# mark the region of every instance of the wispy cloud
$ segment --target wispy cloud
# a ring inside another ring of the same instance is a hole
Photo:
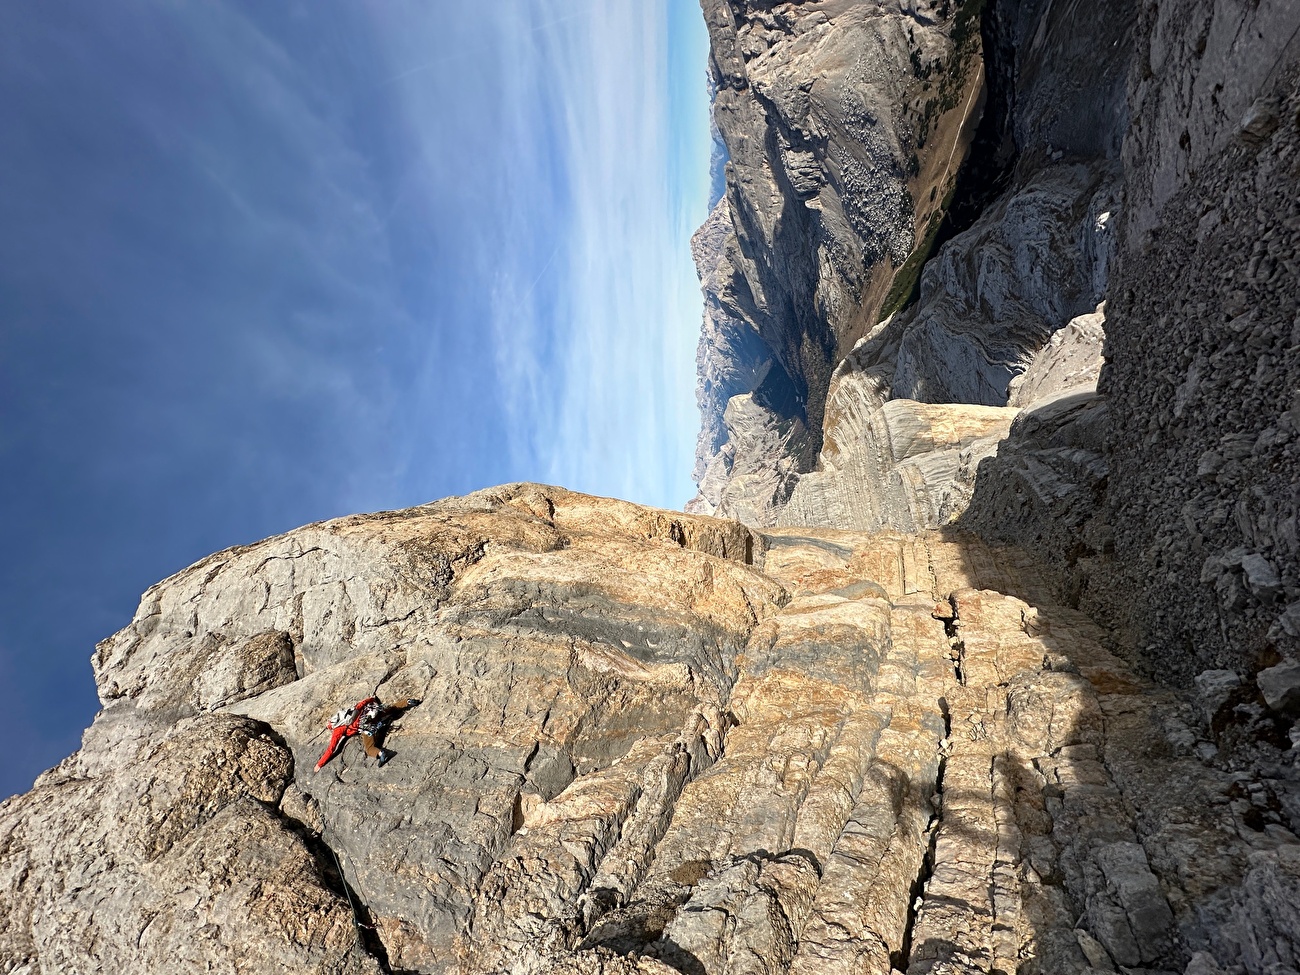
[[[503,202],[519,214],[513,240],[555,240],[542,269],[535,270],[535,252],[525,249],[501,254],[492,292],[491,323],[497,367],[507,410],[511,451],[521,462],[535,465],[537,476],[566,486],[669,506],[680,506],[692,493],[688,476],[699,419],[694,406],[694,355],[701,303],[688,252],[688,236],[707,205],[708,120],[673,118],[670,27],[664,4],[583,4],[579,15],[555,16],[574,5],[554,3],[501,24],[512,70],[506,83],[505,144],[525,147]],[[701,130],[685,147],[701,154],[698,178],[685,188],[673,182],[682,140],[673,128],[694,121]],[[554,213],[528,211],[527,200],[554,195]],[[553,144],[558,159],[535,158],[541,148]],[[703,86],[703,54],[693,80]],[[550,177],[560,185],[536,187]]]
[[[603,8],[569,37],[553,37],[557,49],[567,41],[572,47],[559,55],[560,79],[569,100],[565,129],[573,193],[574,220],[566,267],[566,298],[560,318],[569,327],[560,366],[564,384],[556,426],[559,451],[550,458],[550,478],[587,485],[593,490],[665,504],[681,504],[689,495],[681,473],[689,466],[691,433],[674,443],[673,401],[693,402],[693,341],[676,341],[698,332],[699,299],[688,267],[682,276],[683,239],[676,239],[668,175],[671,148],[667,32],[662,12],[651,5],[629,10]],[[681,302],[683,289],[694,300]]]
[[[706,117],[674,118],[671,88],[682,82],[669,45],[681,44],[660,7],[655,18],[628,25],[610,14],[594,19],[583,53],[590,73],[586,78],[579,59],[571,61],[570,90],[588,95],[570,112],[569,138],[577,159],[574,172],[577,238],[568,270],[575,336],[566,346],[564,369],[568,382],[559,427],[566,450],[551,467],[557,477],[591,485],[592,489],[668,506],[680,506],[694,492],[688,478],[699,421],[694,399],[695,359],[701,302],[688,248],[689,234],[706,213],[707,174],[698,169],[685,184],[674,182],[675,149],[683,144],[699,158],[708,138]],[[699,51],[687,83],[702,84],[703,52]],[[695,122],[694,140],[683,143],[675,128]],[[630,92],[624,78],[646,78],[645,86]]]

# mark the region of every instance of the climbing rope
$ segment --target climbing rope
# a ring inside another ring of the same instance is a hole
[[[362,929],[374,930],[373,925],[362,924],[358,909],[350,891],[350,887],[347,881],[337,851],[330,845],[330,851],[335,861],[340,880],[352,912],[354,927],[358,945],[364,947]]]

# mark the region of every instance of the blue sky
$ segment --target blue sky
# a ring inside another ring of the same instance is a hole
[[[698,418],[693,391],[700,299],[689,256],[689,233],[706,217],[710,152],[703,24],[694,0],[534,0],[493,4],[308,2],[284,4],[115,0],[114,4],[24,3],[0,5],[0,643],[0,681],[17,733],[0,752],[0,797],[29,788],[34,776],[73,751],[97,707],[88,659],[96,642],[127,623],[144,588],[206,554],[324,517],[404,506],[524,478],[674,508],[686,502]]]

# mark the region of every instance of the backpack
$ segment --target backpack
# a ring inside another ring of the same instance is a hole
[[[358,729],[363,734],[374,735],[382,725],[385,708],[377,698],[372,698],[360,703],[356,706],[359,712]]]

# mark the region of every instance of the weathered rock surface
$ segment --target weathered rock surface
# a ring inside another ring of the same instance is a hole
[[[873,0],[773,4],[702,0],[711,39],[714,119],[728,151],[726,196],[698,237],[697,262],[707,304],[699,360],[703,426],[697,455],[696,480],[719,479],[714,459],[732,435],[725,417],[727,399],[767,386],[757,399],[782,422],[799,421],[810,433],[810,450],[782,456],[805,471],[820,445],[823,410],[832,369],[874,321],[894,277],[951,187],[969,141],[980,93],[978,18],[974,2],[883,3]],[[719,510],[719,493],[703,486],[694,509],[708,514]],[[725,365],[734,349],[739,351],[735,368]],[[761,377],[753,368],[768,363]]]
[[[699,495],[686,506],[687,512],[739,519],[750,525],[772,525],[798,480],[798,472],[809,467],[813,440],[801,419],[788,417],[762,404],[764,386],[752,393],[734,395],[727,401],[724,417],[727,440],[709,462],[699,482]]]
[[[1101,574],[1113,547],[1113,536],[1103,508],[1108,470],[1105,441],[1111,420],[1105,399],[1097,394],[1103,321],[1100,313],[1074,319],[1067,328],[1058,331],[1033,361],[1019,383],[1013,381],[1013,396],[1020,402],[1038,393],[1042,399],[1027,403],[1010,428],[1008,436],[975,461],[975,469],[968,474],[973,484],[966,509],[958,513],[958,524],[985,537],[1012,543],[1033,551],[1060,571],[1066,598],[1076,605],[1092,574]]]
[[[965,524],[987,536],[1033,548],[1062,571],[1067,596],[1124,630],[1124,641],[1151,651],[1147,665],[1184,684],[1202,670],[1229,668],[1248,676],[1281,660],[1300,660],[1300,511],[1295,494],[1300,380],[1297,260],[1297,66],[1300,11],[1280,0],[1245,6],[1211,0],[1173,0],[1140,10],[1117,1],[1084,6],[998,0],[984,9],[982,46],[988,92],[966,175],[1002,190],[923,267],[918,300],[872,331],[836,364],[820,431],[809,422],[807,441],[822,441],[815,470],[807,473],[786,454],[749,450],[740,476],[763,489],[762,501],[728,509],[756,525],[806,523],[858,527],[939,525],[971,508]],[[905,401],[942,406],[956,417],[967,404],[1024,408],[1005,443],[960,436],[925,460],[897,463],[887,444],[884,404]],[[1088,389],[1097,334],[1087,315],[1109,293],[1106,359],[1097,394]],[[708,476],[711,495],[726,496],[728,469],[722,462]],[[1081,371],[1060,358],[1078,341]]]
[[[380,973],[379,963],[357,944],[354,920],[332,862],[307,830],[279,806],[294,777],[293,754],[268,726],[235,715],[209,713],[174,705],[164,714],[121,703],[105,708],[85,737],[82,750],[40,778],[32,792],[0,803],[0,879],[7,893],[0,903],[0,971],[29,973],[169,971],[184,972],[266,970],[323,973]]]
[[[692,237],[692,253],[706,301],[697,358],[697,399],[702,419],[693,477],[700,486],[700,498],[694,503],[700,514],[712,514],[717,511],[737,440],[746,436],[746,431],[728,429],[726,411],[732,398],[752,394],[775,365],[773,356],[751,323],[728,313],[713,296],[726,287],[725,278],[731,267],[723,262],[723,255],[731,230],[730,209],[725,196],[716,205],[707,220]],[[719,456],[729,442],[732,446],[727,459],[719,463]],[[782,375],[781,367],[777,366],[777,378]]]
[[[898,314],[856,353],[865,369],[879,364],[887,368],[892,395],[934,403],[966,403],[1000,406],[1008,404],[1009,385],[1056,332],[1076,317],[1092,310],[1104,295],[1115,177],[1099,164],[1061,163],[1035,173],[1007,194],[966,233],[952,240],[924,267],[919,302]]]
[[[1049,2],[1002,0],[983,7],[981,43],[965,58],[939,59],[925,78],[950,87],[982,57],[987,91],[972,106],[985,112],[977,128],[949,147],[949,160],[960,164],[968,136],[975,144],[961,179],[909,184],[909,192],[930,197],[914,221],[918,243],[905,263],[867,264],[901,304],[919,271],[919,298],[876,329],[870,324],[885,300],[882,290],[841,306],[859,309],[853,327],[833,326],[837,342],[817,392],[795,383],[812,447],[824,446],[845,411],[821,400],[845,388],[845,367],[864,372],[869,396],[934,404],[1009,405],[1010,385],[1056,332],[1094,309],[1107,293],[1122,179],[1120,152],[1127,122],[1125,82],[1131,59],[1134,9],[1118,1],[1057,9]],[[726,495],[729,458],[711,466],[705,455],[724,450],[728,432],[716,405],[706,410],[697,469],[702,495],[694,510],[745,515],[771,507],[774,515],[756,525],[798,521],[812,511],[853,509],[861,490],[841,500],[836,472],[856,465],[846,458],[849,430],[818,461],[817,500],[784,517],[778,512],[787,499],[797,496],[790,483],[777,503],[748,504],[725,511],[711,500]],[[801,267],[780,252],[785,240],[737,231],[742,252],[760,267]],[[706,279],[706,342],[719,350],[701,361],[725,357],[728,341],[711,342],[708,322],[734,273],[718,263]],[[775,349],[774,327],[791,343],[807,332],[798,301],[772,324],[753,326],[767,347]],[[808,468],[784,454],[750,458],[741,474],[753,482],[758,466],[782,467],[781,484]],[[978,462],[992,451],[991,443],[960,467],[961,497],[944,510],[947,518],[963,509]],[[796,190],[769,178],[765,198],[768,211],[800,199]],[[749,145],[762,143],[754,126],[767,123],[766,143],[779,142],[785,130],[770,114],[750,118]],[[744,212],[744,188],[754,179],[733,166],[732,220]],[[824,125],[828,154],[854,146],[842,130]],[[727,315],[735,321],[759,322],[760,311],[734,300]],[[969,3],[956,16],[964,36],[981,17]],[[937,238],[950,237],[932,260],[919,267]],[[803,296],[807,309],[822,308],[821,290]],[[824,267],[815,277],[820,286],[841,279]],[[777,5],[772,16],[787,8],[806,12],[822,5]],[[781,62],[784,72],[808,70],[809,63]],[[894,92],[905,123],[909,96]],[[952,238],[950,227],[959,218],[970,228]],[[880,4],[875,19],[887,23],[892,8]],[[732,109],[719,90],[719,118]],[[719,366],[701,368],[702,386]],[[944,218],[949,203],[965,217]],[[876,157],[889,158],[888,150],[875,146]],[[767,224],[788,228],[774,217]]]
[[[777,514],[777,524],[789,526],[804,524],[872,531],[887,528],[908,532],[940,527],[964,511],[973,488],[976,465],[1007,435],[1018,409],[960,404],[928,404],[905,399],[883,400],[870,372],[852,368],[856,361],[853,356],[833,383],[828,403],[826,436],[816,471],[797,477],[788,502]]]
[[[1033,951],[1011,947],[1015,912],[969,863],[992,864],[1034,835],[990,800],[951,809],[970,841],[952,872],[935,871],[909,941],[917,971],[1099,970],[1292,971],[1298,962],[1294,900],[1293,785],[1285,785],[1297,741],[1294,669],[1300,662],[1300,541],[1295,448],[1300,433],[1297,228],[1300,224],[1300,9],[1293,4],[1173,0],[1148,6],[1002,1],[985,6],[983,32],[988,99],[966,172],[986,181],[986,203],[922,270],[918,300],[861,339],[829,380],[817,469],[782,481],[790,500],[768,506],[778,525],[917,530],[949,522],[1022,547],[1052,566],[1053,598],[1107,622],[1094,645],[1122,651],[1135,671],[1094,684],[1107,741],[1084,738],[1060,751],[1094,804],[1045,804],[1061,865],[1038,874],[1061,878],[1081,926],[1058,941],[1037,931]],[[974,406],[1005,406],[1009,424],[963,428]],[[1250,850],[1215,846],[1230,820],[1256,835]],[[1185,697],[1144,687],[1136,671],[1197,689]],[[1105,819],[1104,834],[1080,844],[1065,834]],[[971,936],[991,916],[1003,942]],[[1034,905],[1035,917],[1051,916],[1054,893]],[[1107,322],[1091,309],[1108,298]],[[1032,766],[1051,781],[1051,761]],[[1120,804],[1137,814],[1123,826]]]
[[[1152,672],[1185,683],[1202,671],[1227,668],[1248,676],[1279,661],[1300,659],[1300,543],[1295,475],[1300,424],[1293,423],[1300,378],[1297,259],[1300,173],[1293,162],[1300,143],[1297,115],[1300,13],[1293,4],[1163,3],[1142,11],[1127,98],[1132,115],[1122,157],[1126,204],[1121,247],[1109,260],[1111,284],[1099,396],[1076,395],[1027,413],[997,454],[982,467],[967,525],[987,535],[1033,548],[1064,571],[1067,596],[1118,627]]]
[[[985,531],[1007,533],[1009,524],[1027,529],[1092,516],[1098,508],[1105,463],[1101,457],[1105,412],[1095,394],[1104,337],[1104,315],[1100,309],[1057,330],[1010,387],[1011,407],[990,407],[959,403],[928,404],[906,399],[887,399],[888,369],[874,363],[877,335],[866,337],[837,370],[828,400],[824,444],[815,472],[796,477],[786,505],[776,512],[776,524],[915,531],[942,527],[963,515],[970,504],[980,471],[981,509],[991,513]],[[1045,509],[1033,518],[1004,519],[1008,504],[1020,508],[1027,494]],[[1021,544],[1039,544],[1041,537],[1011,538]]]
[[[1008,406],[1026,407],[1044,400],[1084,392],[1095,392],[1103,361],[1104,327],[1104,302],[1095,312],[1077,317],[1053,334],[1046,345],[1036,354],[1026,370],[1011,381],[1008,388]]]
[[[1300,632],[1289,607],[1300,601],[1300,499],[1296,490],[1300,456],[1300,142],[1299,8],[1293,3],[1205,4],[1178,2],[1145,12],[1139,60],[1158,73],[1134,72],[1131,96],[1135,117],[1124,152],[1133,209],[1108,310],[1107,364],[1100,383],[1116,425],[1109,442],[1108,516],[1113,526],[1115,561],[1108,574],[1120,591],[1097,593],[1097,607],[1116,613],[1162,673],[1183,679],[1205,668],[1224,667],[1251,674],[1283,657],[1300,661]]]
[[[1300,807],[1294,752],[1235,737],[1239,715],[1207,726],[1194,702],[1148,685],[1110,652],[1101,628],[1053,599],[1050,581],[1030,557],[963,537],[785,528],[758,535],[738,523],[673,514],[533,485],[514,485],[418,508],[324,523],[211,557],[148,591],[133,624],[100,646],[94,663],[105,706],[78,753],[0,809],[0,970],[9,971],[241,971],[555,973],[1002,971],[1080,973],[1101,965],[1181,971],[1193,953],[1263,973],[1292,946],[1300,846],[1289,825]],[[396,757],[378,769],[354,746],[314,775],[324,716],[376,687],[383,698],[422,697],[387,736]],[[1230,771],[1203,764],[1217,749],[1250,758]],[[267,658],[290,663],[267,681]]]

